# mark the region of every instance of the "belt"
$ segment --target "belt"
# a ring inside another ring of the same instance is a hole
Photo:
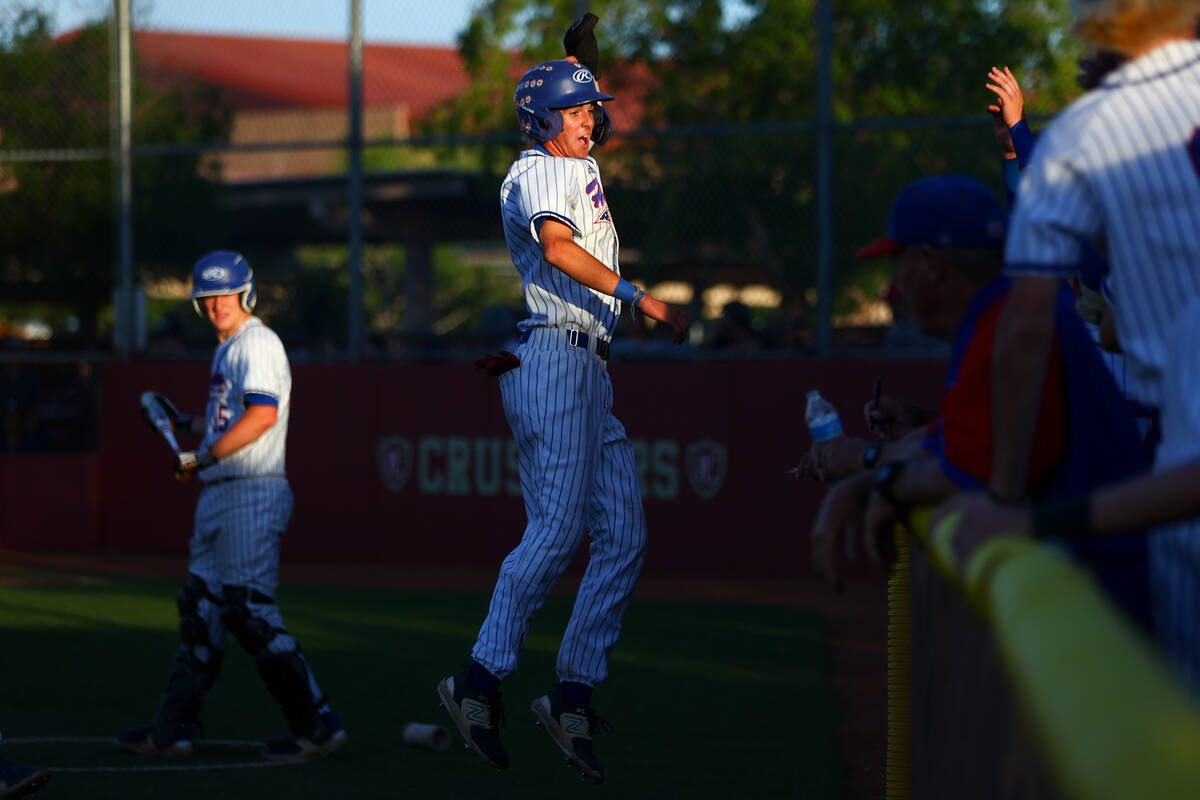
[[[600,359],[607,360],[609,353],[609,341],[598,337],[592,337],[585,333],[574,329],[552,328],[542,328],[533,329],[550,332],[556,331],[561,333],[569,346],[581,348],[590,352],[594,352]],[[526,330],[520,337],[520,343],[526,343],[531,338],[531,331]],[[595,345],[594,349],[590,346],[594,338]]]
[[[206,481],[202,481],[205,487],[215,486],[234,481],[241,480],[261,479],[270,478],[286,478],[285,474],[273,474],[268,474],[244,476],[234,476],[224,477]]]

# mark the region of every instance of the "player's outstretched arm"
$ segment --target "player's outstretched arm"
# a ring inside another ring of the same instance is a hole
[[[544,256],[546,261],[583,285],[605,294],[616,295],[621,281],[620,276],[577,244],[573,238],[573,231],[568,225],[553,219],[544,219],[539,231]],[[675,344],[682,343],[687,334],[689,323],[686,313],[677,307],[646,294],[641,294],[632,304],[649,317],[668,325],[673,331]]]
[[[691,323],[685,311],[674,305],[657,299],[646,293],[636,307],[649,317],[665,324],[672,329],[674,344],[681,344],[685,340]]]
[[[1200,461],[1181,464],[1160,473],[1145,473],[1087,494],[1019,506],[999,506],[984,492],[963,493],[950,498],[937,509],[931,522],[935,526],[952,514],[961,514],[958,552],[962,563],[977,542],[998,535],[1062,535],[1079,534],[1108,535],[1155,527],[1200,517],[1200,495],[1194,488],[1200,481]],[[1062,517],[1071,504],[1076,504],[1076,513],[1083,516],[1060,530],[1051,522]],[[1037,530],[1039,523],[1045,526],[1046,530]]]

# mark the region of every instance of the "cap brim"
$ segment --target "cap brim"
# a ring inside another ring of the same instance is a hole
[[[903,249],[903,246],[886,238],[884,238],[863,247],[855,253],[855,257],[861,259],[875,258],[895,253]]]

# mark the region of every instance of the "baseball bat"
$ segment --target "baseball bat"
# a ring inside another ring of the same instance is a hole
[[[174,452],[178,455],[181,449],[174,435],[172,421],[166,410],[151,391],[144,391],[141,396],[141,403],[150,421],[163,437]]]

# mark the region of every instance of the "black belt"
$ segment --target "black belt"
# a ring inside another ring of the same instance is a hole
[[[588,334],[572,329],[560,329],[563,333],[569,346],[578,347],[588,350],[591,339]],[[601,338],[596,337],[595,354],[603,360],[607,360],[609,353],[609,341]],[[530,331],[525,331],[520,338],[520,343],[525,343],[530,337]]]
[[[205,487],[210,487],[238,480],[264,479],[267,478],[286,478],[286,474],[265,474],[263,475],[241,476],[233,476],[220,478],[206,481],[202,481]]]

